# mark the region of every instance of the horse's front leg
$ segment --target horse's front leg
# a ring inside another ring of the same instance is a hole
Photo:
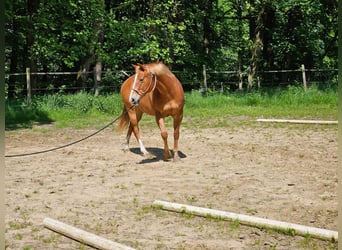
[[[164,158],[165,160],[169,160],[171,157],[170,151],[169,149],[167,140],[168,136],[167,131],[165,126],[163,117],[156,115],[156,121],[159,127],[161,132],[161,136],[163,140],[164,144]]]
[[[129,130],[133,131],[134,134],[138,143],[139,143],[139,147],[142,154],[144,155],[148,155],[149,153],[146,149],[141,140],[140,137],[139,127],[136,125],[130,125],[130,126]],[[129,137],[127,133],[126,142],[127,143],[126,146],[128,147],[130,136]],[[129,134],[129,131],[128,132]]]
[[[130,114],[129,112],[130,120],[130,124],[127,135],[126,140],[127,146],[128,146],[131,134],[133,132],[136,139],[139,144],[140,150],[143,155],[149,155],[149,153],[144,146],[140,138],[140,133],[138,125],[138,123],[140,120],[142,116],[142,113],[140,112],[135,113],[131,112]]]

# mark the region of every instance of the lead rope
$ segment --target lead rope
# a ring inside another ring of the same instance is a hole
[[[117,117],[112,121],[102,128],[95,132],[85,137],[70,143],[60,146],[45,150],[35,152],[19,154],[5,155],[5,157],[20,157],[34,155],[45,153],[68,147],[72,145],[76,144],[92,137],[99,133],[110,126],[118,120],[121,116],[126,114],[126,113],[136,105],[133,105],[128,109],[121,115]]]

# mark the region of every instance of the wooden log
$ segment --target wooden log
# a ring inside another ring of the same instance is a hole
[[[306,124],[338,124],[338,121],[319,120],[300,120],[282,119],[258,119],[255,121],[262,122],[270,122],[285,123],[289,123]]]
[[[338,232],[329,230],[312,227],[305,226],[297,224],[267,219],[251,216],[216,210],[175,203],[167,202],[166,201],[154,200],[153,206],[166,210],[178,212],[184,212],[196,215],[205,217],[209,216],[211,217],[232,220],[236,220],[243,224],[251,226],[267,228],[283,231],[291,232],[295,234],[305,236],[309,235],[316,238],[320,239],[329,240],[338,240]]]
[[[66,224],[62,222],[49,218],[45,218],[43,222],[45,227],[51,230],[64,235],[74,240],[78,241],[82,243],[98,249],[109,250],[133,250],[133,248],[114,242],[96,235],[77,228]]]

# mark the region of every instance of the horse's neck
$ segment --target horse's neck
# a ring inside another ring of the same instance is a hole
[[[170,75],[164,75],[160,76],[157,76],[157,83],[156,87],[159,91],[163,92],[172,90],[172,86],[171,81],[173,81],[173,77]]]
[[[179,96],[180,92],[183,92],[181,84],[177,78],[171,73],[169,74],[157,77],[157,79],[156,90],[162,95],[169,96],[173,98],[177,98]]]

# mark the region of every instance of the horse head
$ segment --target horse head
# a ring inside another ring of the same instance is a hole
[[[130,95],[129,100],[132,104],[136,105],[139,104],[140,99],[148,93],[152,91],[153,91],[156,86],[157,78],[156,80],[156,75],[151,72],[148,67],[145,66],[141,64],[136,64],[138,65],[132,65],[135,69],[135,73],[133,85],[132,86]]]

